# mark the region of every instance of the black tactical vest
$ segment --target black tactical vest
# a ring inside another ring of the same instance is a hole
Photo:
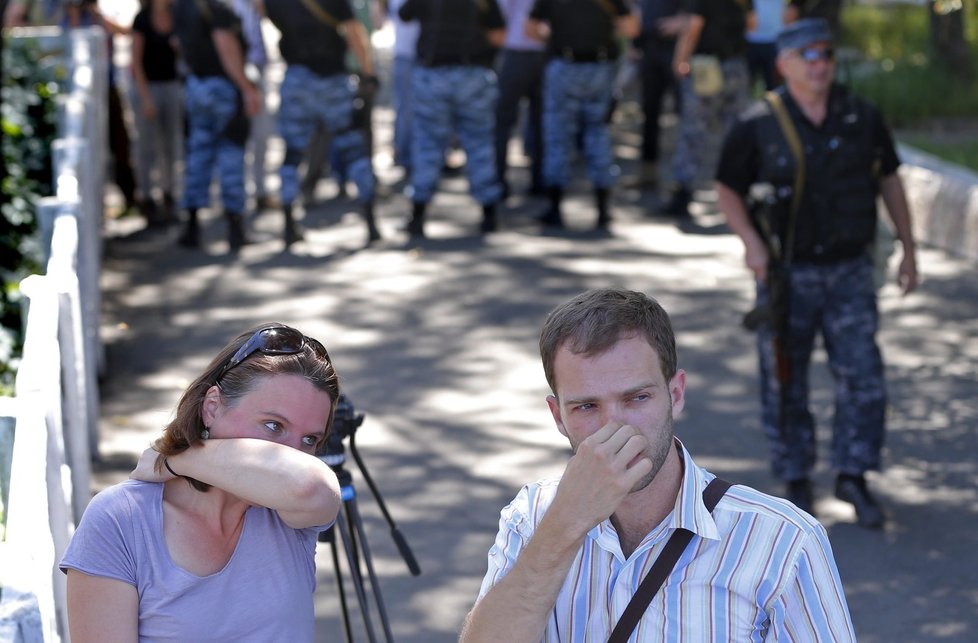
[[[875,237],[877,210],[876,201],[879,190],[879,152],[874,135],[873,119],[869,117],[868,105],[840,87],[833,88],[825,121],[822,127],[815,128],[801,116],[783,87],[778,89],[787,105],[805,152],[806,174],[801,202],[796,219],[794,257],[796,261],[822,263],[851,258],[863,253]],[[769,108],[755,123],[757,140],[762,155],[758,182],[773,184],[779,197],[775,219],[782,223],[778,232],[783,234],[789,211],[796,164],[793,154],[773,112]]]

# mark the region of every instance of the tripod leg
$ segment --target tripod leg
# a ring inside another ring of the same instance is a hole
[[[353,536],[346,524],[339,520],[335,523],[339,530],[347,555],[347,560],[351,573],[351,577],[361,610],[369,641],[373,643],[377,641],[369,611],[369,603],[367,602],[359,561],[354,555],[355,547],[352,540]],[[356,513],[356,507],[355,502],[352,498],[344,502],[344,510],[349,513]],[[376,585],[373,589],[376,591]]]
[[[378,583],[372,560],[361,517],[357,509],[355,500],[349,500],[351,510],[349,514],[353,521],[355,526],[355,533],[358,537],[363,553],[363,559],[367,568],[371,586],[387,642],[391,643],[393,639],[379,583]]]
[[[347,603],[339,557],[335,535],[335,528],[332,527],[321,535],[320,540],[329,543],[340,602],[342,616],[347,643],[353,643],[353,639],[348,607]]]

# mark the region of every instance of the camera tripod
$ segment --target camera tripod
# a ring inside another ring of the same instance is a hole
[[[341,489],[342,509],[334,525],[319,534],[319,541],[329,543],[338,590],[345,633],[348,643],[354,641],[346,589],[340,562],[339,543],[343,546],[350,578],[365,626],[368,639],[371,643],[378,641],[367,595],[368,588],[365,582],[369,578],[369,588],[372,592],[378,615],[387,643],[393,642],[390,626],[358,507],[351,472],[344,467],[346,459],[343,438],[349,435],[349,449],[391,530],[391,536],[412,575],[417,576],[422,572],[407,542],[392,518],[361,458],[355,444],[355,431],[362,424],[364,415],[355,413],[348,399],[341,395],[336,409],[333,429],[319,457],[336,473]],[[338,543],[335,535],[338,529],[340,538]]]

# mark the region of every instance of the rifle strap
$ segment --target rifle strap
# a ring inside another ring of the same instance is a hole
[[[198,12],[205,22],[209,24],[213,22],[213,15],[210,8],[205,0],[195,0],[195,2]]]
[[[333,29],[338,31],[341,23],[329,12],[324,8],[315,0],[300,0],[306,9],[318,20]]]
[[[764,96],[766,102],[770,105],[795,160],[795,172],[792,199],[782,250],[782,263],[786,266],[790,264],[790,259],[793,252],[797,213],[799,208],[805,181],[805,157],[800,138],[780,94],[775,91],[767,91]]]
[[[614,20],[618,16],[617,12],[613,4],[608,0],[594,0],[597,5],[610,16]]]
[[[673,569],[694,535],[691,531],[680,527],[672,535],[655,561],[626,607],[611,634],[608,643],[626,643],[646,610],[652,599]],[[717,504],[732,484],[717,477],[712,480],[703,491],[703,501],[706,508],[711,513]]]

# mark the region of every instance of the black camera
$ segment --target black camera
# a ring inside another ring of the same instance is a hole
[[[329,435],[316,452],[317,456],[323,458],[329,465],[342,463],[345,459],[343,441],[344,439],[353,435],[362,423],[365,415],[357,412],[353,404],[345,394],[340,394],[334,413],[333,424]]]

